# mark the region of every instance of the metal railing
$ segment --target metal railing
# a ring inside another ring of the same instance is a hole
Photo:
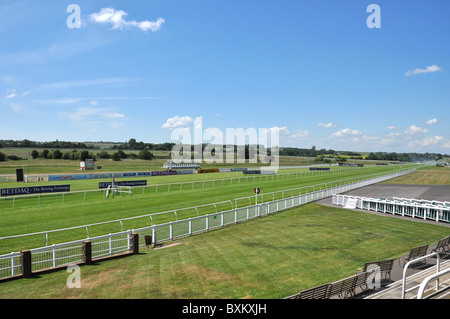
[[[60,267],[83,261],[82,244],[86,239],[76,241],[37,248],[30,250],[32,258],[32,272]],[[88,239],[92,244],[92,258],[99,258],[107,256],[111,256],[129,251],[131,247],[131,236],[132,230],[95,237]],[[15,252],[6,255],[0,256],[0,278],[12,277],[22,274],[21,253]]]
[[[426,220],[432,220],[438,222],[450,222],[450,207],[447,202],[434,202],[426,203],[426,201],[420,200],[407,200],[395,198],[391,199],[378,199],[347,195],[334,195],[332,201],[333,204],[341,206],[345,206],[349,200],[356,200],[356,208],[370,211],[374,211],[394,215],[405,216],[414,218],[418,218]]]
[[[169,211],[147,214],[137,216],[102,222],[51,230],[31,233],[0,237],[0,240],[10,239],[40,235],[45,235],[45,245],[49,245],[49,234],[80,229],[85,229],[87,237],[89,239],[89,228],[102,225],[111,224],[116,224],[120,225],[120,231],[124,231],[123,222],[138,219],[150,219],[151,225],[153,225],[153,217],[161,215],[173,215],[177,221],[178,219],[178,213],[185,211],[195,211],[198,217],[199,215],[199,208],[208,207],[206,206],[214,207],[214,211],[217,212],[218,205],[229,204],[232,209],[238,207],[238,200],[247,202],[250,207],[255,196],[248,196],[231,200],[201,205],[170,210]],[[303,193],[314,192],[318,190],[328,189],[329,190],[342,185],[360,183],[368,180],[382,177],[386,177],[388,179],[401,176],[397,174],[405,174],[415,171],[415,169],[395,172],[387,175],[377,174],[328,182],[314,185],[305,186],[297,188],[285,190],[276,191],[268,193],[260,193],[259,197],[262,204],[264,201],[264,196],[271,196],[273,202],[275,199],[275,195],[285,198],[286,193],[290,193],[292,198],[294,196],[294,192],[297,191],[299,196]],[[326,194],[333,195],[330,191]],[[235,204],[233,208],[233,200]]]
[[[405,300],[405,294],[412,291],[416,289],[420,286],[418,285],[414,286],[408,289],[406,289],[406,273],[410,265],[430,257],[435,256],[437,257],[436,268],[436,273],[439,273],[440,267],[440,257],[438,252],[435,252],[430,254],[417,258],[406,263],[403,268],[402,287],[402,293],[401,298]],[[436,285],[436,290],[438,290],[439,283],[438,279]]]
[[[200,180],[183,182],[154,184],[142,186],[135,186],[130,188],[134,194],[139,194],[167,192],[173,191],[192,190],[198,188],[212,187],[234,185],[238,184],[258,181],[272,181],[287,178],[291,178],[322,175],[327,174],[337,174],[355,170],[357,168],[347,168],[343,169],[339,168],[328,171],[312,171],[294,172],[271,175],[261,175],[243,176],[230,178],[209,180]],[[96,189],[54,193],[32,194],[28,195],[6,196],[0,197],[1,208],[17,208],[16,202],[32,202],[26,206],[40,206],[42,202],[46,202],[51,199],[51,204],[56,204],[56,198],[59,197],[58,203],[63,204],[68,202],[79,201],[85,201],[88,199],[97,199],[106,198],[106,194],[107,188],[103,189]]]
[[[440,292],[439,291],[439,277],[440,277],[449,273],[450,273],[450,268],[448,268],[448,269],[438,272],[425,278],[422,282],[419,288],[417,299],[423,299],[423,294],[424,296],[425,289],[429,281],[434,280],[436,280],[436,293]]]
[[[96,258],[119,253],[129,250],[131,243],[130,238],[133,233],[139,234],[140,246],[146,244],[140,241],[147,236],[152,236],[152,243],[156,244],[199,233],[219,228],[260,217],[308,203],[339,193],[376,183],[410,173],[416,170],[410,170],[395,173],[384,176],[379,176],[362,181],[338,186],[328,189],[319,190],[314,192],[254,205],[229,210],[161,224],[95,237],[89,239],[92,243],[92,256]],[[33,271],[59,267],[82,261],[82,244],[86,239],[37,248],[31,250]],[[12,253],[0,256],[0,278],[19,275],[22,267],[20,263],[20,253]]]

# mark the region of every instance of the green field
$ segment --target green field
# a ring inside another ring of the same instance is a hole
[[[76,160],[52,159],[45,159],[41,158],[33,159],[31,155],[32,148],[18,148],[1,148],[0,151],[7,156],[13,155],[22,159],[18,160],[11,160],[0,162],[0,175],[16,175],[16,168],[23,168],[26,174],[40,174],[67,173],[71,174],[80,173],[80,161]],[[129,159],[124,159],[120,161],[114,161],[111,159],[103,159],[97,158],[95,165],[103,167],[99,170],[95,172],[112,172],[135,171],[163,170],[163,166],[166,161],[171,159],[171,151],[161,151],[157,150],[152,152],[155,157],[151,160]],[[286,156],[281,156],[278,158],[280,166],[289,166],[315,164],[315,158],[308,157]],[[261,163],[249,163],[249,160],[244,163],[228,163],[224,160],[221,164],[214,163],[210,164],[203,162],[202,167],[207,168],[220,166],[221,167],[244,167],[261,166]],[[78,152],[85,151],[95,154],[103,150],[99,149],[77,149]],[[133,154],[137,155],[140,151],[132,150],[125,150],[125,154]],[[70,152],[74,149],[59,149],[63,152]],[[116,150],[106,150],[110,155],[118,151]],[[42,148],[37,150],[42,153]]]
[[[426,166],[428,167],[419,168],[416,172],[407,175],[400,178],[395,179],[395,181],[388,181],[385,183],[410,184],[414,184],[437,185],[450,185],[450,167],[446,167]]]
[[[319,205],[313,203],[248,222],[174,241],[172,246],[160,249],[141,248],[140,254],[124,258],[104,261],[91,266],[81,266],[81,289],[67,289],[66,282],[69,274],[64,270],[47,274],[42,274],[35,278],[0,283],[0,298],[43,298],[56,299],[73,298],[77,299],[88,298],[93,299],[112,298],[197,299],[282,298],[304,289],[346,277],[361,269],[364,262],[388,258],[395,258],[408,252],[410,248],[426,243],[432,244],[449,233],[448,227],[420,223]]]
[[[176,240],[154,249],[141,247],[139,255],[99,262],[92,266],[81,266],[81,289],[70,289],[66,287],[67,272],[61,271],[39,275],[31,279],[23,279],[0,283],[0,298],[87,298],[91,299],[108,298],[195,299],[282,298],[304,289],[352,275],[367,261],[397,257],[405,254],[413,247],[426,243],[433,244],[449,234],[448,227],[380,216],[311,203],[258,219]],[[149,177],[148,184],[161,184],[158,193],[151,190],[134,189],[132,195],[126,194],[106,199],[99,193],[85,199],[75,195],[66,195],[62,204],[60,194],[41,198],[38,206],[35,199],[16,202],[15,208],[8,206],[12,201],[0,202],[0,224],[1,236],[6,236],[51,230],[114,220],[177,209],[177,214],[170,213],[139,218],[123,222],[89,227],[90,237],[129,229],[197,216],[197,211],[178,209],[228,200],[216,206],[208,205],[198,209],[200,215],[228,209],[237,204],[242,207],[254,202],[253,187],[260,187],[263,194],[283,190],[332,182],[398,170],[398,166],[379,166],[373,165],[332,174],[328,173],[312,176],[296,176],[291,173],[307,170],[280,170],[273,179],[249,176],[248,181],[237,182],[236,177],[247,178],[243,173],[218,173]],[[0,241],[0,254],[45,246],[45,234]],[[49,233],[49,244],[86,238],[86,229]],[[41,185],[70,183],[73,190],[97,189],[99,180],[35,183]],[[172,185],[170,191],[167,184],[198,181],[196,184]],[[0,188],[15,187],[17,183],[0,183]],[[281,198],[282,192],[268,197],[264,201]],[[233,199],[251,196],[251,202],[246,199],[237,202]],[[199,182],[224,179],[224,185],[220,182]],[[296,194],[287,191],[286,196]]]
[[[345,171],[341,173],[293,177],[253,182],[252,178],[248,182],[224,184],[226,185],[208,183],[204,187],[196,186],[192,190],[189,186],[182,190],[174,187],[170,190],[162,188],[157,192],[147,192],[143,194],[139,191],[132,195],[125,194],[114,198],[103,198],[102,193],[97,192],[86,200],[82,197],[83,193],[76,195],[66,195],[62,204],[62,195],[42,196],[38,205],[37,196],[27,200],[21,199],[16,201],[12,209],[12,199],[0,199],[1,226],[0,226],[2,237],[23,234],[47,231],[132,217],[224,201],[229,201],[215,207],[211,205],[200,208],[198,214],[203,214],[232,209],[232,205],[245,206],[253,203],[254,195],[253,191],[254,187],[261,187],[262,194],[278,191],[320,184],[340,180],[365,176],[377,173],[393,171],[399,167],[378,167],[374,166]],[[178,212],[176,217],[173,213],[157,215],[152,218],[145,217],[122,222],[124,230],[142,227],[165,222],[197,216],[197,210],[191,209]],[[45,235],[40,234],[31,237],[0,240],[0,253],[5,253],[45,246]],[[169,183],[193,180],[215,179],[245,176],[241,173],[214,173],[203,174],[150,177],[151,182],[159,183],[163,181]],[[50,234],[48,244],[52,244],[86,238],[86,229],[79,229],[54,233]],[[89,227],[89,233],[90,237],[121,231],[122,224],[117,223]],[[98,187],[99,180],[69,181],[76,188],[86,189]],[[245,199],[237,202],[233,199],[251,196],[252,203]],[[11,188],[11,183],[1,183],[0,188],[7,186]],[[274,196],[268,196],[265,200],[273,200]],[[282,198],[283,193],[278,193],[276,198]],[[289,192],[287,196],[294,194]]]

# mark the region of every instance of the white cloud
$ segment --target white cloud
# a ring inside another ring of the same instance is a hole
[[[330,137],[334,138],[345,137],[350,137],[361,136],[362,134],[362,132],[361,131],[349,129],[347,128],[348,129],[343,129],[330,135]]]
[[[122,30],[126,28],[133,27],[139,28],[141,31],[146,32],[150,30],[153,32],[158,31],[161,27],[161,25],[166,21],[162,18],[159,18],[155,21],[149,21],[147,20],[138,22],[134,20],[129,21],[125,20],[125,17],[128,16],[128,13],[122,10],[116,10],[113,8],[102,8],[99,13],[94,13],[90,15],[90,20],[96,23],[105,24],[111,24],[113,30],[118,29]]]
[[[391,133],[390,132],[389,137],[396,137],[402,135],[399,133]]]
[[[162,128],[165,128],[171,130],[181,127],[185,127],[192,123],[193,123],[194,120],[190,117],[188,116],[184,116],[180,117],[178,115],[168,119],[165,124],[162,125]]]
[[[138,79],[129,78],[113,77],[111,78],[95,79],[85,80],[73,81],[63,82],[59,82],[47,84],[40,86],[41,89],[68,89],[76,87],[93,86],[103,85],[120,84],[136,81]]]
[[[127,25],[129,25],[137,27],[142,31],[147,32],[148,30],[152,30],[150,31],[155,32],[159,30],[161,26],[165,21],[163,18],[158,18],[157,20],[153,22],[148,20],[140,22],[133,21],[127,22]]]
[[[4,97],[7,99],[11,99],[17,96],[16,90],[14,89],[7,89],[7,95]]]
[[[27,51],[8,53],[0,55],[0,66],[4,67],[14,65],[19,65],[22,67],[25,65],[35,64],[42,65],[42,64],[57,60],[65,59],[81,53],[87,52],[94,49],[110,44],[113,40],[106,38],[96,38],[92,40],[86,38],[81,41],[72,41],[68,43],[58,43],[50,45],[47,47],[34,49]],[[11,78],[8,82],[12,84],[15,78]],[[8,78],[3,79],[8,81]]]
[[[318,126],[321,127],[326,128],[337,127],[337,124],[334,124],[330,122],[331,123],[318,123]]]
[[[297,130],[296,133],[291,136],[291,137],[296,138],[305,138],[309,136],[310,134],[311,133],[307,130],[301,131],[303,130]]]
[[[30,94],[32,92],[30,91],[26,91],[22,93],[20,93],[15,89],[7,89],[7,95],[5,97],[6,99],[10,99],[21,96],[24,97]]]
[[[16,112],[27,112],[31,110],[27,108],[17,104],[12,104],[10,105],[12,109]]]
[[[415,75],[417,74],[430,73],[434,72],[441,71],[441,69],[440,67],[436,65],[431,65],[433,66],[429,66],[425,69],[419,69],[410,70],[407,72],[406,72],[405,76]]]
[[[114,112],[107,112],[103,113],[99,113],[100,116],[104,118],[110,118],[112,119],[117,118],[115,119],[120,118],[124,118],[125,116],[125,115],[120,113]]]
[[[88,97],[68,98],[52,99],[40,100],[39,103],[44,104],[67,104],[76,103],[78,102],[90,100],[90,104],[94,106],[98,105],[98,101],[102,100],[141,100],[158,99],[162,99],[159,97],[147,97],[143,96],[145,97]],[[76,83],[72,84],[76,86]],[[71,82],[67,82],[65,83],[69,83]]]
[[[393,126],[388,126],[387,128],[390,130],[394,130],[399,129],[397,127]]]
[[[424,128],[413,125],[412,125],[404,131],[405,134],[414,135],[414,134],[423,133],[427,133],[428,131],[428,129],[424,129]]]
[[[86,106],[78,108],[75,112],[70,113],[66,112],[60,112],[59,115],[64,118],[68,118],[71,121],[79,124],[84,125],[96,124],[98,120],[105,119],[124,119],[126,115],[115,112],[111,112],[111,109],[105,108],[97,108]]]
[[[442,147],[447,148],[449,148],[450,150],[450,140],[447,139],[444,143],[443,141]]]
[[[283,126],[285,127],[278,127],[277,126],[267,129],[268,133],[271,132],[278,132],[279,135],[289,135],[290,133],[287,127]]]
[[[412,147],[426,147],[436,145],[442,141],[443,141],[444,138],[441,136],[433,136],[431,137],[427,137],[423,139],[413,140],[409,142],[409,146]]]
[[[437,124],[438,122],[439,121],[435,118],[429,120],[425,123],[428,125]]]

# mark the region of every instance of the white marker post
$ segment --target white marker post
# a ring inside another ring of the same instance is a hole
[[[258,197],[257,197],[260,192],[260,188],[256,187],[254,190],[254,191],[256,195],[255,194],[256,202],[256,206],[258,203]]]
[[[114,173],[112,176],[112,186],[111,184],[112,188],[112,194],[114,200],[114,192],[115,194],[114,189],[114,181],[115,183]]]

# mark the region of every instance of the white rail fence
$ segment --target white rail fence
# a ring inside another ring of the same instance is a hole
[[[333,195],[332,203],[339,206],[345,206],[351,201],[355,202],[355,208],[371,211],[380,212],[387,214],[417,218],[425,220],[432,220],[438,222],[450,222],[450,202],[442,202],[422,200],[398,198],[386,199],[382,198],[378,199],[346,195]]]
[[[208,180],[202,180],[183,182],[154,184],[142,186],[129,187],[131,191],[129,195],[145,194],[175,191],[191,190],[200,188],[211,187],[220,187],[258,181],[261,182],[277,180],[288,178],[308,177],[329,174],[338,174],[356,170],[357,168],[340,168],[327,171],[320,170],[314,171],[309,171],[285,173],[273,175],[261,175],[243,176],[231,178]],[[107,188],[102,189],[86,190],[55,193],[32,194],[30,195],[6,196],[0,197],[0,208],[12,208],[23,207],[23,205],[31,206],[35,205],[39,206],[46,203],[56,204],[56,197],[60,198],[59,203],[63,204],[103,198],[106,199]],[[120,192],[118,196],[123,196]]]
[[[220,202],[175,209],[168,211],[154,213],[107,221],[96,223],[38,232],[1,237],[0,240],[34,236],[45,235],[45,245],[49,246],[49,234],[57,233],[82,229],[86,231],[87,239],[91,235],[89,230],[96,226],[105,225],[109,224],[113,226],[109,232],[124,231],[124,222],[140,219],[146,222],[150,221],[151,225],[154,225],[154,219],[158,220],[160,215],[169,215],[178,220],[181,215],[190,213],[199,216],[204,215],[212,210],[217,213],[220,209],[225,210],[224,207],[233,209],[238,207],[240,202],[244,206],[251,206],[253,202],[258,203],[263,203],[272,200],[279,199],[283,199],[290,195],[291,197],[308,193],[313,193],[319,190],[330,188],[339,187],[344,185],[357,183],[369,179],[377,178],[385,175],[379,173],[377,174],[350,178],[294,188],[259,194],[258,196],[248,196]],[[393,173],[399,173],[407,170],[401,170]],[[199,211],[203,211],[202,215]]]
[[[92,258],[99,258],[103,256],[110,256],[130,250],[131,234],[139,234],[139,246],[145,245],[146,236],[151,236],[152,244],[158,244],[194,234],[219,228],[260,217],[301,205],[343,192],[362,187],[414,172],[415,169],[393,173],[383,176],[378,176],[361,181],[326,189],[260,204],[243,207],[192,218],[120,232],[76,241],[37,248],[31,250],[33,272],[36,271],[69,265],[73,263],[82,262],[82,244],[88,239],[92,244]],[[20,275],[22,271],[21,254],[17,252],[0,256],[0,279],[2,278]]]

